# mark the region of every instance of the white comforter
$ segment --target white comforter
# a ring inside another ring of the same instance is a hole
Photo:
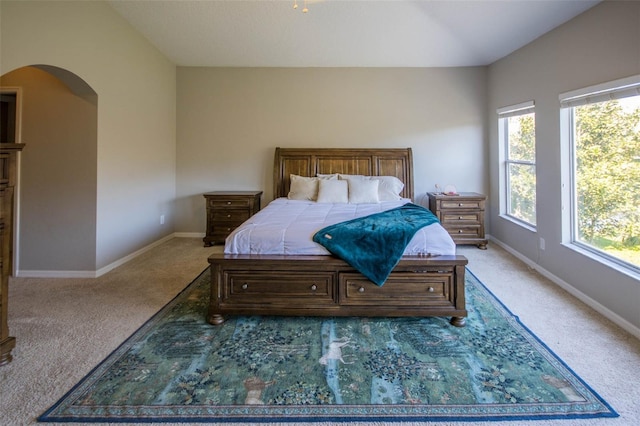
[[[233,231],[226,239],[225,254],[276,254],[299,255],[325,255],[330,254],[323,246],[312,241],[313,235],[324,227],[348,220],[391,209],[409,203],[408,199],[397,201],[387,201],[375,204],[320,203],[309,201],[290,200],[286,198],[277,198]],[[455,255],[455,245],[447,231],[437,222],[419,230],[406,248],[404,255]]]

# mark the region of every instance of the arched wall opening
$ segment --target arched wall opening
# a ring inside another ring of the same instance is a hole
[[[67,271],[96,271],[97,154],[97,94],[85,81],[72,72],[55,66],[37,64],[19,68],[0,76],[0,87],[20,87],[21,101],[20,142],[27,144],[21,155],[15,258],[16,274],[28,276],[69,276]]]

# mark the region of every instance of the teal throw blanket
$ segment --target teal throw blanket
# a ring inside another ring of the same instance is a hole
[[[313,241],[324,246],[329,252],[345,261],[377,285],[382,286],[402,256],[407,245],[419,229],[439,221],[428,209],[411,203],[386,211],[332,225],[322,229],[313,236]]]

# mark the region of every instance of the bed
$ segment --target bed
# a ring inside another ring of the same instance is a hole
[[[451,325],[463,327],[466,319],[464,278],[467,259],[446,249],[420,248],[402,256],[387,278],[383,285],[375,284],[343,260],[327,252],[270,250],[266,253],[234,246],[233,233],[228,238],[224,253],[215,253],[208,258],[212,281],[207,321],[215,325],[223,323],[226,316],[233,315],[340,316],[427,316],[450,317]],[[304,177],[329,176],[337,174],[373,177],[392,176],[405,183],[399,195],[405,201],[414,199],[412,149],[276,148],[274,160],[274,201],[264,209],[264,217],[271,204],[285,203],[292,186],[291,177]],[[307,203],[288,203],[285,208],[307,208]],[[429,226],[442,237],[441,225]],[[261,224],[249,223],[256,231],[262,228]]]

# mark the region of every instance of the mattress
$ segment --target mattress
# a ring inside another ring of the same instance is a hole
[[[277,198],[237,228],[227,237],[224,252],[228,254],[269,254],[292,255],[327,255],[331,254],[321,245],[312,240],[314,233],[326,226],[384,211],[412,202],[408,198],[397,201],[386,201],[373,204],[321,203],[283,198]],[[455,255],[455,244],[446,230],[438,222],[419,229],[404,251],[404,255]]]

